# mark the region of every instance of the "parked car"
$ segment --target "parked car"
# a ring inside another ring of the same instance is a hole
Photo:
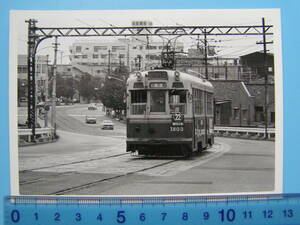
[[[89,104],[88,109],[89,110],[97,110],[97,106],[93,103],[91,104]]]
[[[103,122],[101,124],[101,129],[109,129],[113,130],[114,129],[114,125],[112,121],[110,120],[103,120]]]
[[[19,101],[22,102],[27,102],[28,101],[26,97],[20,97]]]
[[[91,115],[87,115],[85,120],[87,124],[96,124],[96,120],[97,121],[96,117]]]

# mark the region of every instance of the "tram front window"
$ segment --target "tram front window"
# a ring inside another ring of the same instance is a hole
[[[165,106],[166,101],[165,98],[166,92],[161,90],[154,90],[150,91],[150,112],[164,112],[166,111]]]
[[[175,113],[179,112],[183,114],[187,113],[186,112],[186,95],[187,91],[183,90],[170,90],[169,93],[169,97],[170,113]]]

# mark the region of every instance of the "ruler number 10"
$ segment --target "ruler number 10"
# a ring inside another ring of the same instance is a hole
[[[226,221],[233,222],[235,219],[235,211],[232,209],[224,210],[224,209],[220,211],[219,212],[220,216],[221,214],[221,220],[222,222]]]

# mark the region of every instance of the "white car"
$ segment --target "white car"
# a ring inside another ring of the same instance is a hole
[[[96,124],[96,120],[97,121],[95,116],[87,115],[86,118],[86,123],[89,124]]]
[[[110,120],[104,120],[101,124],[101,129],[109,129],[113,130],[114,129],[114,125],[112,121]]]
[[[97,108],[96,104],[93,103],[88,105],[88,110],[97,110]]]

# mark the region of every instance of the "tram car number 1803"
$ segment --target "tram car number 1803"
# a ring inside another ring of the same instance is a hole
[[[175,113],[173,113],[172,116],[172,122],[170,127],[170,131],[173,132],[183,132],[184,130],[184,115],[183,115],[179,112]]]
[[[213,87],[209,81],[184,73],[173,70],[160,69],[140,72],[130,75],[127,81],[127,88],[126,93],[127,99],[127,138],[126,143],[128,152],[136,152],[141,155],[178,155],[189,156],[196,151],[200,151],[214,144],[213,123]]]

